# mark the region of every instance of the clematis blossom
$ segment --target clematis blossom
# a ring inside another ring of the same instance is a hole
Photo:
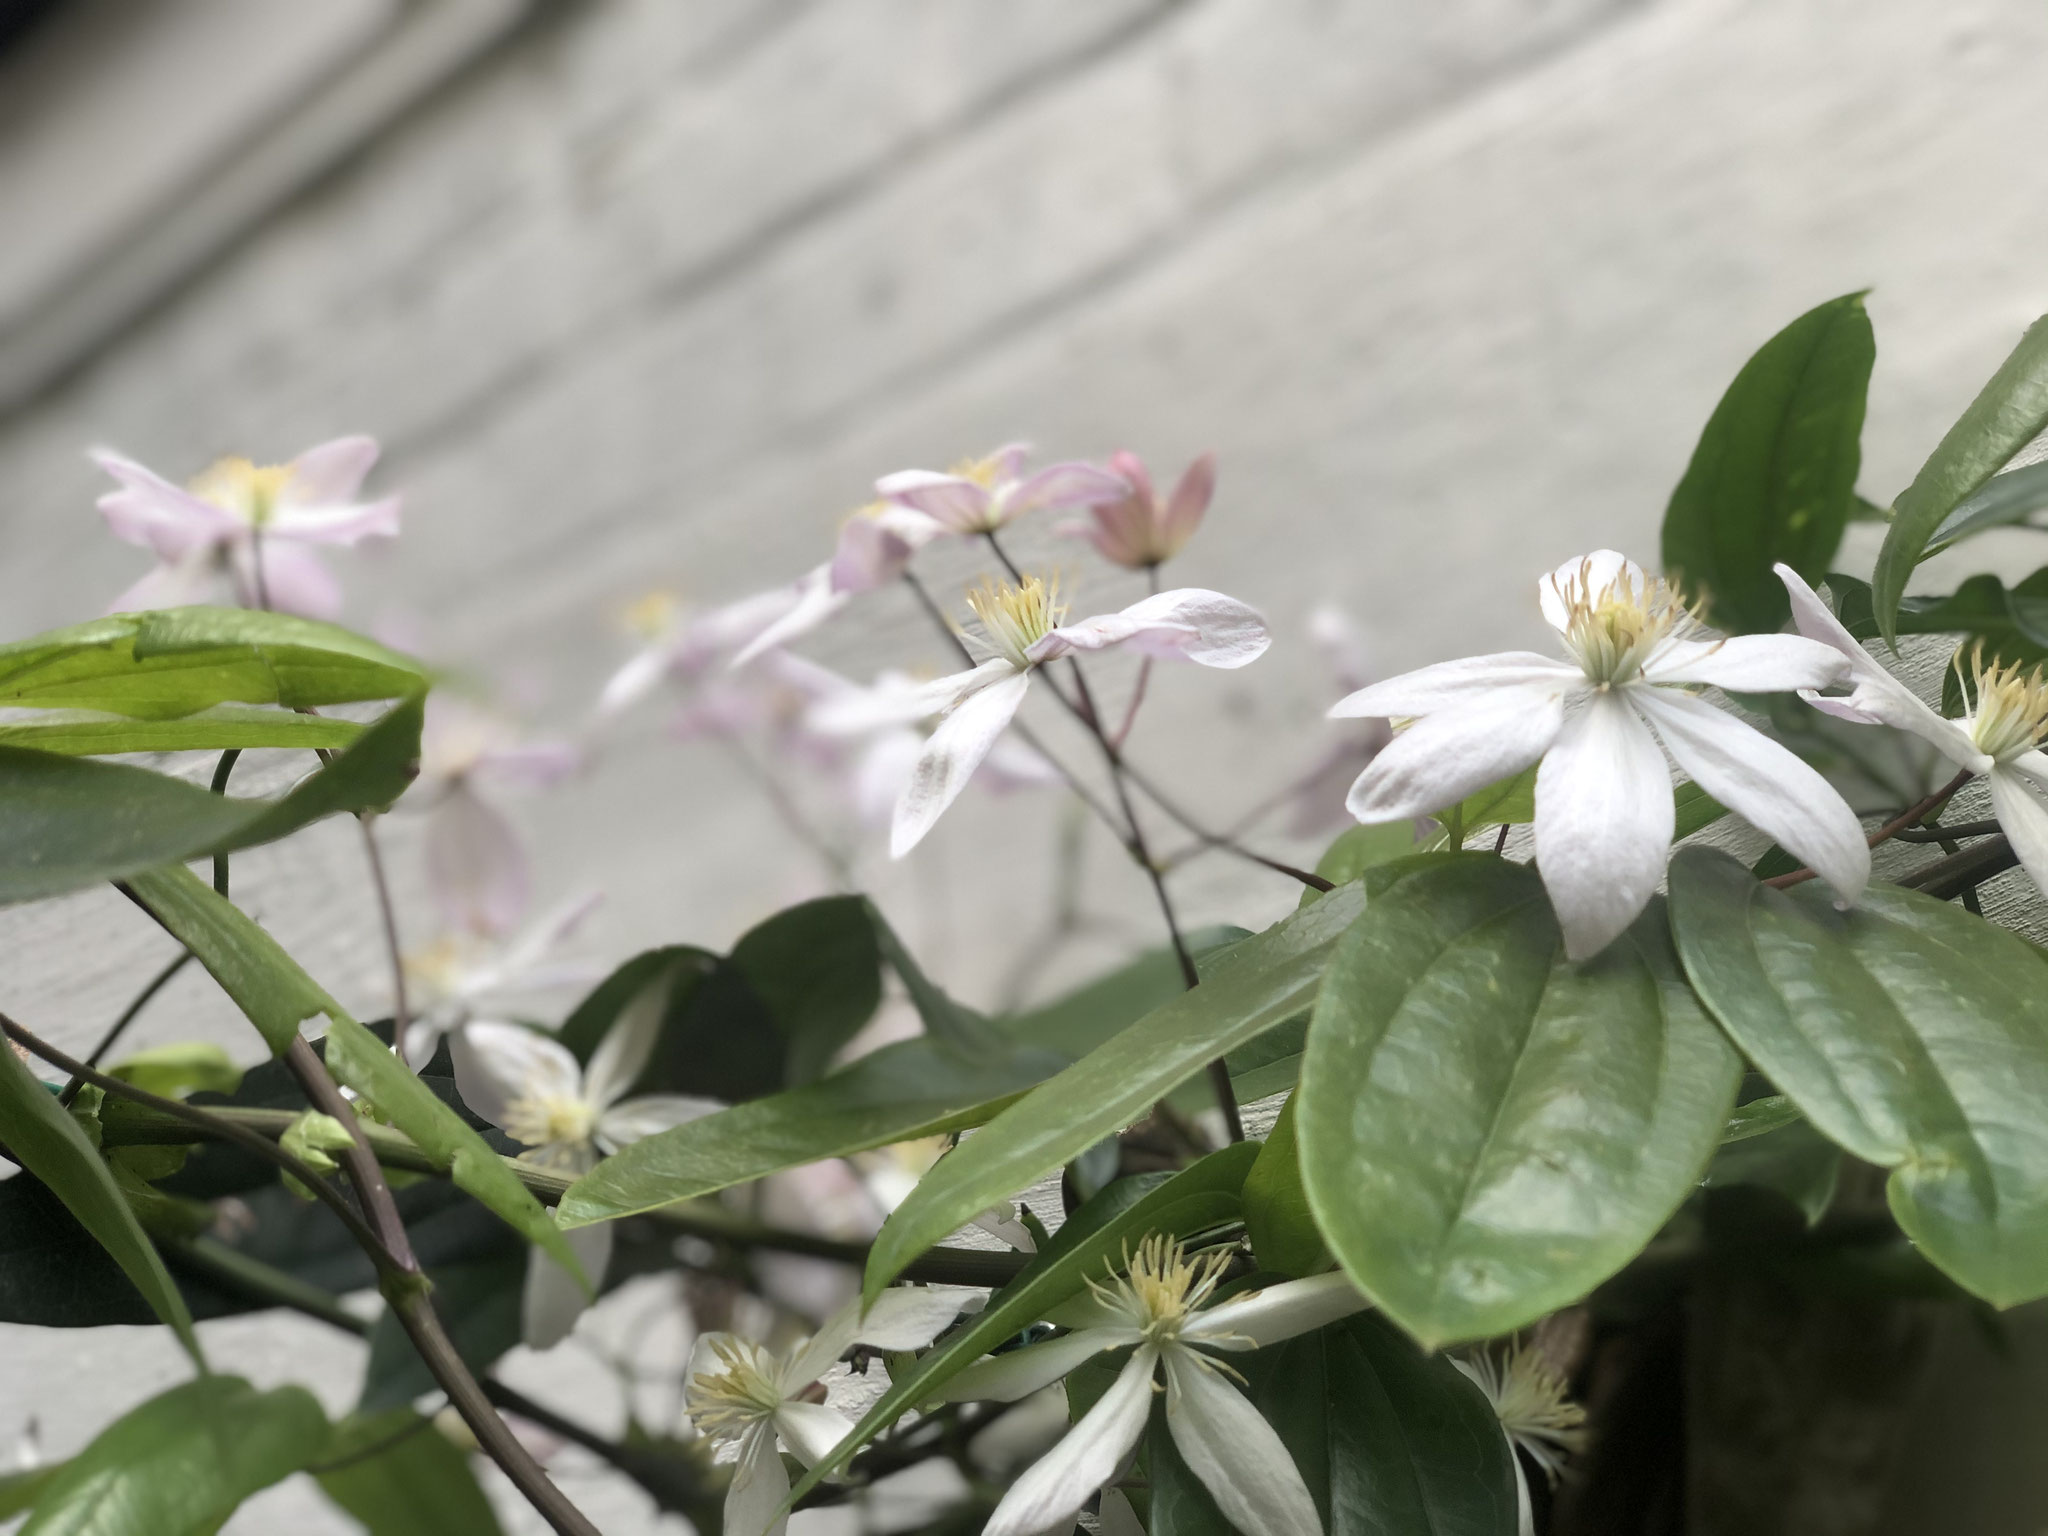
[[[1516,1480],[1518,1511],[1518,1536],[1535,1536],[1533,1503],[1523,1455],[1535,1462],[1553,1488],[1563,1469],[1565,1458],[1584,1446],[1586,1410],[1570,1400],[1566,1380],[1538,1351],[1517,1340],[1499,1358],[1483,1348],[1466,1358],[1451,1356],[1451,1364],[1478,1387],[1496,1416],[1507,1442]]]
[[[878,479],[875,489],[881,497],[928,516],[945,531],[959,535],[996,532],[1017,518],[1033,511],[1068,511],[1126,499],[1133,489],[1127,479],[1114,471],[1080,461],[1059,462],[1027,475],[1025,469],[1030,445],[1014,442],[981,459],[968,461],[945,473],[912,469]]]
[[[731,664],[737,668],[822,626],[861,593],[871,592],[902,576],[915,552],[949,531],[942,523],[913,508],[886,500],[876,500],[858,510],[842,525],[833,557],[776,594],[784,600],[783,611],[739,648]]]
[[[858,1295],[825,1322],[815,1335],[780,1353],[729,1333],[711,1333],[698,1340],[686,1389],[686,1409],[697,1431],[715,1442],[738,1448],[725,1500],[723,1525],[727,1536],[781,1536],[788,1522],[781,1509],[792,1488],[777,1448],[778,1437],[806,1467],[820,1462],[853,1428],[853,1422],[821,1401],[817,1383],[846,1350],[859,1343],[884,1351],[910,1350],[929,1344],[979,1294],[963,1288],[905,1287],[887,1289],[863,1315]]]
[[[1676,816],[1666,751],[1699,787],[1804,860],[1847,902],[1859,896],[1869,877],[1869,851],[1854,813],[1819,773],[1791,752],[1691,691],[1704,685],[1757,693],[1825,688],[1847,675],[1849,660],[1821,642],[1790,635],[1717,636],[1695,621],[1669,587],[1614,551],[1602,550],[1562,566],[1539,583],[1539,602],[1570,659],[1517,651],[1437,664],[1367,687],[1331,708],[1332,718],[1420,718],[1379,752],[1353,785],[1346,803],[1358,822],[1379,824],[1432,813],[1540,761],[1535,798],[1536,861],[1573,960],[1597,954],[1632,922],[1653,895],[1666,864]]]
[[[158,563],[110,606],[113,612],[184,606],[218,600],[225,593],[234,602],[329,619],[341,610],[341,589],[309,545],[352,546],[367,537],[397,535],[401,500],[396,495],[362,503],[354,498],[379,454],[375,440],[361,435],[322,443],[283,465],[260,466],[243,457],[222,458],[182,488],[111,449],[95,449],[91,458],[119,483],[97,503],[116,537],[151,550]]]
[[[868,701],[859,717],[871,720],[891,710],[903,721],[942,717],[921,748],[897,800],[892,822],[891,853],[899,859],[916,846],[987,758],[1020,707],[1035,670],[1044,663],[1075,652],[1127,647],[1154,658],[1186,660],[1214,668],[1235,669],[1258,659],[1271,641],[1262,617],[1252,608],[1220,593],[1194,588],[1166,590],[1118,612],[1067,624],[1055,582],[1033,577],[1018,587],[986,583],[966,596],[980,623],[979,641],[995,654],[973,669],[896,691],[892,699]],[[820,712],[825,723],[848,717],[845,708]]]
[[[1051,1319],[1085,1324],[1064,1335],[979,1361],[947,1382],[942,1395],[950,1401],[1017,1401],[1047,1387],[1102,1351],[1129,1347],[1133,1352],[1105,1393],[1058,1444],[1012,1484],[984,1529],[983,1536],[1028,1536],[1069,1526],[1088,1498],[1115,1477],[1149,1422],[1156,1375],[1165,1375],[1167,1425],[1177,1448],[1233,1528],[1250,1536],[1321,1536],[1316,1507],[1284,1443],[1242,1393],[1225,1379],[1228,1369],[1211,1351],[1248,1351],[1309,1332],[1363,1309],[1369,1304],[1341,1271],[1278,1283],[1207,1307],[1229,1257],[1221,1252],[1190,1258],[1182,1244],[1154,1234],[1129,1258],[1126,1275],[1106,1285],[1091,1282],[1092,1295]]]
[[[646,986],[627,1004],[584,1066],[557,1040],[517,1024],[471,1020],[450,1038],[457,1091],[468,1108],[526,1146],[520,1159],[577,1177],[618,1148],[725,1107],[714,1100],[671,1094],[625,1097],[653,1055],[667,1006],[671,978],[665,975]],[[547,1349],[567,1335],[586,1304],[581,1285],[553,1259],[538,1249],[531,1251],[522,1304],[522,1333],[529,1347]],[[600,1284],[612,1249],[612,1225],[600,1223],[563,1234],[594,1286]]]
[[[2048,726],[2048,686],[2037,669],[2024,670],[2017,664],[1985,664],[1980,649],[1971,656],[1971,677],[1965,690],[1972,712],[1955,721],[1941,716],[1873,658],[1796,572],[1781,564],[1775,568],[1792,598],[1794,624],[1804,635],[1835,648],[1848,662],[1850,694],[1831,698],[1806,689],[1800,696],[1822,711],[1857,723],[1890,725],[1925,740],[1958,767],[1987,778],[1994,815],[2028,874],[2043,891],[2048,891],[2048,807],[2041,796],[2048,791],[2048,756],[2039,747]]]
[[[668,594],[654,594],[635,604],[627,614],[627,625],[641,636],[643,644],[605,683],[596,709],[600,717],[613,717],[648,697],[663,681],[696,681],[749,646],[761,634],[782,619],[802,600],[799,586],[785,586],[698,613],[684,613]]]
[[[1087,538],[1103,558],[1128,569],[1153,569],[1175,556],[1198,528],[1213,496],[1215,483],[1214,454],[1203,453],[1188,466],[1167,499],[1158,497],[1143,461],[1134,453],[1119,451],[1110,457],[1109,469],[1128,483],[1130,490],[1124,497],[1090,506],[1088,519],[1063,525],[1062,533]]]
[[[556,958],[556,953],[603,899],[600,893],[589,893],[557,906],[510,938],[503,941],[466,932],[453,932],[405,958],[406,973],[415,990],[417,1010],[406,1031],[405,1058],[416,1073],[431,1059],[441,1039],[475,1019],[487,1018],[505,999],[568,987],[589,986],[605,974],[597,965]]]

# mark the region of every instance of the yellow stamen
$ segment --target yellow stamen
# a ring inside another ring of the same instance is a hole
[[[776,1363],[774,1357],[760,1346],[727,1334],[712,1337],[710,1347],[723,1369],[698,1373],[689,1380],[685,1393],[688,1413],[698,1431],[711,1439],[738,1440],[749,1428],[770,1418],[782,1404],[774,1380]]]
[[[2024,670],[2018,661],[1986,663],[1981,639],[1970,651],[1972,678],[1964,686],[1964,697],[1974,702],[1967,728],[1978,749],[1997,761],[2004,762],[2035,748],[2048,732],[2048,687],[2038,665]],[[1959,649],[1952,663],[1962,684],[1962,653]]]
[[[1594,589],[1591,559],[1582,561],[1575,579],[1554,587],[1566,610],[1565,642],[1590,679],[1603,685],[1621,684],[1637,677],[1645,663],[1665,640],[1686,634],[1698,622],[1669,584],[1659,578],[1638,577],[1624,567],[1604,586]]]
[[[1497,1359],[1489,1350],[1478,1350],[1467,1361],[1509,1438],[1536,1460],[1553,1483],[1561,1470],[1563,1454],[1578,1451],[1584,1444],[1586,1409],[1569,1398],[1569,1386],[1562,1373],[1538,1350],[1517,1339]]]
[[[579,1096],[542,1092],[520,1096],[507,1104],[501,1126],[505,1133],[534,1150],[522,1156],[535,1163],[573,1162],[589,1142],[597,1117],[596,1108]]]
[[[653,591],[632,602],[624,611],[622,617],[628,631],[646,641],[652,641],[666,634],[673,626],[680,610],[680,602],[674,594],[666,591]]]
[[[1019,587],[1006,584],[998,586],[985,579],[979,588],[968,590],[965,600],[980,622],[983,636],[994,651],[1022,671],[1032,666],[1027,649],[1063,622],[1068,610],[1058,599],[1058,576],[1049,579],[1029,578]]]
[[[1004,466],[1004,455],[998,451],[985,457],[963,459],[950,468],[950,473],[969,480],[993,492]]]
[[[259,527],[268,522],[293,472],[291,465],[258,466],[247,458],[232,456],[218,460],[191,480],[187,488],[202,500],[235,514],[253,526]]]
[[[1178,1340],[1182,1328],[1215,1291],[1231,1258],[1229,1250],[1217,1250],[1189,1257],[1184,1244],[1160,1234],[1152,1234],[1141,1242],[1135,1255],[1125,1250],[1125,1275],[1104,1285],[1089,1281],[1090,1287],[1101,1300],[1125,1313],[1149,1343],[1160,1347]]]

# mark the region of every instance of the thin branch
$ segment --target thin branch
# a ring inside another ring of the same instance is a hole
[[[401,1060],[406,1060],[405,1043],[411,1017],[409,1007],[404,961],[393,896],[371,814],[364,814],[357,817],[375,894],[391,977],[393,1001],[393,1050]]]
[[[1874,848],[1936,812],[1975,775],[1970,770],[1964,768],[1949,783],[1899,814],[1867,837],[1868,846]],[[1818,872],[1808,866],[1761,882],[1773,888],[1785,889],[1816,878]]]
[[[190,950],[184,950],[157,973],[142,989],[85,1058],[84,1066],[96,1066],[115,1045],[128,1027],[150,1002],[183,968],[193,958]],[[82,1077],[73,1075],[59,1094],[59,1104],[67,1108],[73,1103],[86,1080]]]

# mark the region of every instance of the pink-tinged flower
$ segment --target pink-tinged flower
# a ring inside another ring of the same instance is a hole
[[[97,502],[115,536],[153,551],[159,564],[114,602],[112,611],[181,606],[215,599],[227,585],[235,601],[321,618],[338,613],[342,597],[333,577],[306,545],[354,545],[365,537],[397,535],[401,500],[397,495],[363,503],[353,499],[379,453],[374,439],[357,435],[315,446],[287,464],[261,467],[244,458],[222,458],[181,488],[110,449],[93,450],[93,459],[120,483]]]
[[[1262,617],[1247,605],[1217,592],[1191,588],[1161,592],[1121,611],[1068,624],[1054,584],[1034,576],[1020,587],[984,585],[966,598],[982,626],[975,638],[994,655],[973,669],[900,690],[886,700],[867,700],[859,710],[820,711],[827,725],[852,713],[873,720],[890,713],[903,722],[942,717],[920,750],[894,809],[891,842],[892,857],[902,857],[922,839],[986,759],[1022,703],[1033,673],[1042,663],[1076,652],[1128,647],[1150,657],[1191,661],[1209,667],[1233,669],[1257,660],[1271,642]]]
[[[1854,901],[1869,879],[1869,851],[1854,813],[1820,774],[1793,753],[1689,691],[1704,685],[1751,693],[1827,687],[1847,674],[1849,663],[1827,644],[1788,635],[1717,636],[1699,626],[1669,587],[1614,551],[1602,550],[1560,567],[1539,583],[1540,605],[1571,659],[1518,651],[1438,664],[1366,688],[1332,707],[1333,718],[1421,717],[1379,753],[1352,787],[1347,805],[1362,823],[1393,822],[1436,812],[1541,760],[1535,792],[1535,858],[1573,960],[1592,957],[1630,925],[1652,896],[1668,861],[1676,814],[1666,752],[1705,791],[1819,871],[1844,901]]]
[[[702,612],[685,613],[669,594],[655,593],[632,605],[626,623],[642,637],[642,647],[608,679],[597,704],[600,716],[614,716],[644,699],[664,681],[692,681],[703,677],[717,665],[732,658],[799,604],[801,584],[777,588]]]
[[[1215,490],[1214,454],[1204,453],[1190,464],[1168,498],[1162,502],[1155,492],[1145,465],[1135,454],[1119,450],[1109,460],[1109,469],[1129,483],[1130,493],[1116,500],[1092,505],[1089,520],[1070,523],[1061,531],[1089,539],[1099,554],[1111,562],[1132,569],[1152,569],[1176,555],[1200,525]]]
[[[858,595],[878,589],[901,576],[919,548],[950,531],[920,511],[888,501],[875,501],[856,511],[842,526],[832,559],[812,569],[788,588],[779,589],[788,599],[785,609],[738,650],[731,664],[737,668],[822,626]]]
[[[424,846],[429,887],[447,926],[480,935],[504,935],[517,926],[530,904],[530,873],[522,842],[509,820],[485,796],[496,788],[541,788],[560,781],[580,765],[581,753],[565,743],[522,743],[508,721],[456,697],[436,692],[429,700],[422,737],[421,770],[414,789],[429,806]]]
[[[557,953],[601,902],[601,893],[588,893],[557,906],[506,941],[464,932],[447,934],[426,948],[405,956],[405,972],[413,990],[415,1014],[406,1032],[405,1057],[415,1072],[426,1066],[442,1038],[467,1023],[504,1007],[508,1000],[569,987],[587,988],[605,975],[603,966],[558,958]]]
[[[1092,464],[1076,461],[1053,464],[1027,476],[1023,473],[1029,445],[1011,443],[982,459],[964,463],[947,473],[911,469],[878,479],[875,491],[884,498],[927,515],[949,533],[964,534],[992,533],[1027,512],[1075,510],[1128,497],[1132,488],[1122,476]]]
[[[2048,728],[2048,686],[2037,669],[2025,670],[2018,663],[1985,665],[1980,651],[1972,656],[1972,676],[1966,689],[1972,712],[1954,721],[1941,716],[1872,658],[1798,574],[1781,563],[1776,569],[1791,596],[1794,623],[1803,635],[1832,647],[1848,660],[1850,695],[1831,699],[1808,688],[1800,696],[1822,711],[1857,723],[1889,725],[1924,739],[1958,767],[1988,779],[1994,815],[2028,874],[2043,891],[2048,893],[2048,807],[2041,795],[2048,790],[2048,756],[2038,748]]]

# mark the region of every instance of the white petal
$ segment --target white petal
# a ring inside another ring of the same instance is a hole
[[[1869,879],[1869,848],[1854,814],[1826,779],[1792,752],[1707,702],[1676,690],[1637,685],[1628,690],[1630,702],[1648,718],[1681,768],[1702,790],[1767,834],[1821,874],[1843,900],[1854,902]]]
[[[516,927],[526,910],[531,882],[523,846],[510,820],[472,791],[466,781],[456,781],[428,815],[424,835],[428,885],[447,924],[473,933],[501,935]]]
[[[1618,694],[1595,694],[1566,726],[1538,772],[1535,796],[1535,859],[1573,960],[1590,958],[1630,925],[1654,892],[1668,862],[1675,812],[1670,770],[1653,736]]]
[[[1091,1495],[1114,1476],[1146,1427],[1150,1412],[1156,1352],[1148,1346],[1138,1348],[1107,1391],[1062,1440],[1012,1484],[984,1528],[983,1536],[1034,1536],[1070,1522]]]
[[[1114,614],[1093,617],[1054,629],[1031,646],[1026,655],[1038,662],[1078,651],[1124,646],[1155,657],[1189,660],[1213,668],[1234,669],[1256,660],[1271,645],[1264,619],[1255,609],[1223,594],[1204,589],[1186,588],[1158,593]]]
[[[1291,1456],[1275,1431],[1244,1396],[1221,1375],[1184,1349],[1168,1348],[1163,1354],[1167,1383],[1166,1422],[1182,1458],[1212,1496],[1226,1521],[1245,1536],[1321,1536],[1319,1515]]]
[[[601,1108],[610,1106],[626,1094],[647,1066],[659,1039],[676,975],[675,967],[667,968],[643,985],[620,1011],[591,1054],[584,1079],[586,1097]]]
[[[1508,1455],[1515,1474],[1518,1512],[1517,1519],[1517,1536],[1536,1536],[1531,1495],[1526,1469],[1516,1449],[1513,1437],[1502,1430],[1508,1444]]]
[[[639,1096],[614,1104],[598,1118],[595,1137],[610,1150],[616,1150],[649,1136],[721,1111],[730,1106],[715,1099],[685,1095],[654,1094]]]
[[[784,1397],[792,1397],[820,1378],[854,1343],[861,1311],[860,1297],[856,1295],[828,1318],[811,1337],[798,1346],[784,1361],[778,1374],[777,1385]]]
[[[1001,677],[971,694],[956,705],[927,740],[896,807],[891,836],[891,857],[901,858],[917,845],[965,786],[1019,708],[1030,683],[1030,671],[1012,670],[1007,677]]]
[[[1501,690],[1457,709],[1423,717],[1381,750],[1354,783],[1345,803],[1356,820],[1369,823],[1390,822],[1435,812],[1492,783],[1522,771],[1551,748],[1564,722],[1562,692],[1549,686]]]
[[[755,635],[733,658],[731,666],[737,669],[766,651],[786,644],[819,627],[850,601],[852,594],[833,590],[830,565],[821,565],[809,572],[794,585],[795,597],[786,612]]]
[[[2035,748],[2007,760],[1998,766],[2015,770],[2029,778],[2037,785],[2048,790],[2048,755]]]
[[[274,538],[352,547],[366,537],[398,537],[403,499],[396,495],[369,502],[318,506],[277,506],[265,531]]]
[[[671,659],[669,646],[664,644],[645,648],[635,654],[610,677],[602,689],[597,705],[600,716],[614,715],[634,705],[652,693],[668,673]]]
[[[328,441],[303,451],[291,463],[280,501],[292,507],[332,507],[352,499],[379,457],[379,445],[373,437],[355,435]]]
[[[821,1404],[802,1402],[786,1402],[777,1410],[774,1421],[789,1449],[806,1467],[814,1466],[828,1455],[853,1427],[852,1422],[838,1412]]]
[[[1828,645],[1851,657],[1863,655],[1863,648],[1814,589],[1793,569],[1781,562],[1773,568],[1788,591],[1794,624],[1801,635]]]
[[[885,1290],[859,1320],[852,1341],[889,1352],[916,1349],[929,1345],[962,1311],[981,1299],[982,1293],[976,1288],[952,1286],[902,1286]]]
[[[522,1340],[528,1348],[547,1350],[567,1337],[590,1301],[582,1283],[554,1258],[537,1248],[530,1251],[522,1296]],[[613,1246],[614,1226],[608,1222],[564,1231],[564,1240],[577,1258],[592,1286],[601,1288]]]
[[[1734,691],[1768,692],[1823,688],[1846,680],[1851,660],[1829,645],[1799,636],[1757,634],[1728,637],[1713,642],[1680,641],[1665,645],[1643,669],[1644,677],[1655,683],[1711,685]]]
[[[882,674],[870,688],[853,687],[821,700],[806,713],[806,725],[824,735],[856,736],[889,726],[913,723],[941,714],[989,684],[1014,674],[1016,670],[1006,659],[993,658],[969,670],[921,682],[899,673]]]
[[[523,1097],[542,1095],[576,1098],[582,1093],[582,1070],[572,1054],[558,1042],[523,1026],[490,1021],[476,1021],[466,1024],[451,1037],[451,1052],[457,1088],[464,1104],[481,1117],[501,1127],[508,1104]]]
[[[780,1511],[790,1492],[789,1476],[776,1449],[776,1433],[770,1424],[763,1423],[747,1431],[725,1498],[723,1528],[724,1536],[783,1536],[787,1521]]]
[[[1619,576],[1640,592],[1648,586],[1648,578],[1641,567],[1616,551],[1601,549],[1562,565],[1539,581],[1539,601],[1544,618],[1562,634],[1567,628],[1568,605],[1571,599],[1583,592],[1598,593],[1610,587]]]
[[[1103,1351],[1137,1342],[1136,1329],[1089,1328],[977,1361],[947,1382],[940,1391],[941,1400],[1014,1402],[1048,1386]]]
[[[1333,1271],[1322,1275],[1286,1281],[1241,1294],[1197,1315],[1183,1330],[1183,1336],[1191,1341],[1217,1343],[1224,1334],[1246,1341],[1229,1347],[1258,1348],[1308,1332],[1369,1307],[1371,1303],[1342,1271]]]
[[[1992,769],[1988,776],[1995,816],[2028,874],[2042,891],[2048,892],[2048,809],[2019,772],[2005,764]]]
[[[910,470],[883,477],[875,483],[876,494],[923,513],[952,532],[975,532],[990,525],[991,497],[986,487],[964,477],[921,470]]]
[[[1532,652],[1509,652],[1473,657],[1432,665],[1368,686],[1343,698],[1327,711],[1329,718],[1399,718],[1425,715],[1477,702],[1504,689],[1573,685],[1584,677],[1577,666]]]

